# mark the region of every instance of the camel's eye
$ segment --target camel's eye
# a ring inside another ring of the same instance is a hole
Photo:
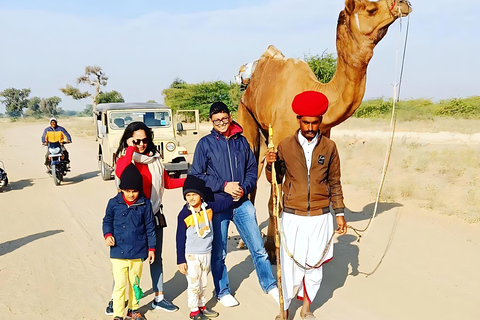
[[[372,16],[376,14],[378,10],[377,8],[375,8],[367,10],[368,14],[371,16]]]

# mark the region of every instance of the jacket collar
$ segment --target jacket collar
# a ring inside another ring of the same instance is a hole
[[[141,192],[137,201],[133,204],[130,206],[135,206],[144,205],[146,201],[146,197],[143,194],[143,192]],[[123,198],[123,193],[120,191],[115,197],[116,201],[120,204],[124,204],[127,205]]]
[[[225,138],[230,139],[237,135],[239,135],[243,133],[243,128],[236,122],[232,120],[232,121],[230,124],[229,131],[230,129],[230,135],[227,137]],[[213,134],[218,138],[223,135],[221,134],[213,128],[212,127],[211,133]]]
[[[302,133],[300,133],[300,128],[299,130],[298,128],[294,135],[294,138],[297,143],[301,146],[301,142],[299,140],[298,135]],[[322,139],[323,135],[322,136],[321,131],[318,132],[317,143],[314,145],[317,146],[319,144]]]

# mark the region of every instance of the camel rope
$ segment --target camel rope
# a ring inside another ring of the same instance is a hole
[[[348,224],[347,227],[353,230],[357,234],[358,238],[358,242],[360,241],[364,233],[372,226],[373,220],[377,214],[378,205],[381,193],[383,188],[392,150],[395,131],[396,123],[396,113],[395,111],[396,103],[399,99],[399,94],[401,86],[403,75],[404,65],[406,52],[406,48],[408,36],[409,25],[410,15],[407,19],[407,24],[405,37],[404,44],[402,61],[400,75],[398,84],[395,84],[393,90],[393,94],[392,113],[390,125],[391,129],[392,129],[390,139],[388,144],[381,176],[379,187],[376,198],[373,212],[365,228],[361,229],[356,228]],[[398,59],[398,47],[397,49],[396,56],[395,79],[397,79]],[[401,9],[398,5],[399,15],[401,19]],[[400,18],[400,33],[401,31],[401,20]]]

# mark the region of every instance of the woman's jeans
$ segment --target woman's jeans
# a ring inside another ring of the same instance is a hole
[[[156,292],[163,291],[163,268],[162,255],[163,233],[163,228],[155,228],[156,236],[155,258],[154,263],[150,264],[150,271],[153,291]]]
[[[211,269],[215,287],[215,291],[217,298],[230,294],[229,281],[225,261],[227,250],[227,245],[228,227],[231,219],[234,223],[241,237],[247,246],[250,252],[261,288],[266,293],[277,286],[276,280],[273,275],[271,267],[256,220],[255,208],[251,202],[248,200],[238,207],[214,214],[212,220],[214,236],[212,247]]]

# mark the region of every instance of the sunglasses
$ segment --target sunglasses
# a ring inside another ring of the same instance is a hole
[[[145,139],[140,139],[134,140],[132,141],[134,145],[140,145],[142,143],[143,145],[147,145],[148,141],[148,138],[143,138]]]

